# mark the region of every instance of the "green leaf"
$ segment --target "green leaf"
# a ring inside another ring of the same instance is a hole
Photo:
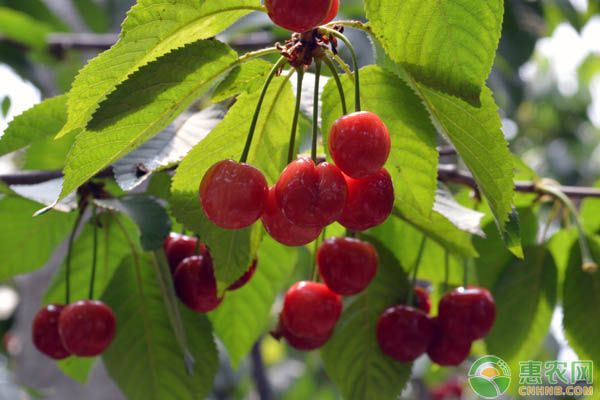
[[[57,365],[61,370],[66,375],[83,385],[86,384],[90,373],[94,365],[98,359],[97,357],[81,357],[71,356],[65,359],[57,361]]]
[[[94,32],[99,33],[105,33],[108,29],[108,18],[105,9],[92,0],[73,0],[74,5],[87,26]]]
[[[11,104],[11,100],[9,96],[5,96],[2,100],[0,107],[1,107],[1,111],[3,118],[6,118],[10,109]]]
[[[358,295],[345,298],[344,310],[335,328],[333,336],[321,350],[321,354],[326,372],[347,400],[361,399],[366,400],[376,399],[381,400],[396,399],[409,378],[412,364],[399,362],[383,354],[377,343],[375,329],[377,319],[382,311],[388,307],[406,300],[409,288],[407,278],[401,265],[389,250],[374,239],[364,235],[362,238],[374,244],[379,256],[379,267],[376,276],[366,289]]]
[[[188,228],[200,234],[202,239],[210,249],[214,261],[215,275],[220,287],[227,286],[239,278],[248,268],[258,249],[263,230],[259,222],[250,227],[239,230],[226,230],[213,225],[204,215],[198,197],[198,189],[203,175],[214,163],[229,158],[238,159],[241,154],[258,98],[258,93],[241,94],[224,119],[210,134],[191,150],[179,166],[173,179],[171,203],[173,213],[177,220]],[[258,120],[253,142],[247,162],[259,168],[264,174],[269,182],[274,184],[285,166],[287,158],[287,146],[294,100],[290,85],[285,78],[281,77],[273,80],[264,100]]]
[[[215,40],[197,42],[172,52],[141,69],[109,96],[96,113],[88,129],[78,136],[68,157],[64,171],[65,180],[61,197],[71,192],[102,169],[139,146],[159,132],[201,95],[206,92],[219,76],[238,60],[236,53],[226,45]]]
[[[250,350],[260,335],[264,333],[268,325],[270,311],[275,298],[282,289],[297,262],[298,250],[294,248],[283,246],[266,236],[259,249],[257,268],[251,280],[240,289],[227,292],[223,301],[219,307],[208,315],[216,333],[226,347],[233,366],[237,367],[240,361]]]
[[[2,221],[2,228],[0,232],[0,254],[2,254],[2,268],[0,268],[0,281],[12,276],[31,272],[42,267],[48,260],[56,248],[64,239],[72,227],[75,217],[74,213],[70,214],[55,211],[51,211],[39,217],[32,217],[39,208],[39,204],[22,198],[10,196],[5,196],[0,199],[0,221]],[[36,251],[30,251],[33,245]]]
[[[75,136],[68,136],[58,139],[54,139],[53,136],[49,136],[33,143],[26,148],[25,153],[25,160],[23,165],[23,169],[28,170],[44,170],[63,169],[68,154],[75,140]],[[59,195],[60,187],[52,201]]]
[[[467,0],[444,1],[423,0],[368,0],[365,1],[366,15],[377,37],[383,44],[391,59],[400,64],[418,81],[430,87],[461,98],[474,105],[479,106],[481,91],[490,72],[501,32],[503,13],[503,0],[492,0],[483,2]]]
[[[66,103],[67,99],[65,95],[61,95],[44,101],[34,106],[20,115],[10,122],[3,136],[0,137],[0,155],[4,155],[46,138],[53,138],[65,123],[67,116],[67,112]]]
[[[505,225],[503,230],[501,230],[502,238],[504,242],[507,249],[517,257],[522,259],[524,256],[522,247],[521,238],[520,223],[517,210],[512,206],[512,211],[509,215],[509,219]]]
[[[181,306],[181,311],[191,352],[197,361],[193,376],[188,375],[184,366],[184,354],[174,337],[152,264],[152,254],[144,253],[124,260],[106,290],[102,299],[114,311],[117,321],[117,333],[109,348],[103,353],[102,358],[109,374],[129,400],[149,400],[171,398],[191,399],[196,398],[205,398],[210,392],[218,367],[217,351],[213,338],[210,324],[205,316],[197,314]]]
[[[0,35],[6,38],[14,41],[20,44],[39,50],[43,49],[47,46],[46,41],[46,36],[52,29],[45,24],[32,18],[28,15],[19,11],[4,7],[0,7]]]
[[[230,97],[244,92],[249,93],[259,89],[261,84],[266,77],[273,65],[263,59],[256,59],[245,63],[231,70],[224,80],[216,88],[212,95],[212,102],[220,102]]]
[[[52,32],[68,32],[70,30],[67,24],[51,11],[43,0],[0,0],[0,6],[5,6],[24,13],[27,14],[34,19],[42,22],[52,27]]]
[[[225,29],[242,16],[252,11],[263,10],[258,0],[224,0],[220,1],[174,0],[167,3],[162,0],[149,0],[139,3],[130,10],[126,19],[123,23],[119,41],[109,50],[92,60],[81,71],[73,83],[68,102],[69,120],[58,136],[64,135],[74,130],[81,130],[85,127],[100,103],[121,83],[143,66],[174,50],[191,43],[214,36]]]

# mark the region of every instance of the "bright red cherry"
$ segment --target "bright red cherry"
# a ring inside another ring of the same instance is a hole
[[[341,297],[327,288],[324,284],[307,281],[301,281],[290,287],[286,293],[284,300],[283,308],[280,316],[287,328],[296,336],[312,338],[322,338],[328,334],[333,328],[341,313],[342,307]]]
[[[383,353],[401,362],[411,362],[426,352],[434,337],[434,325],[430,318],[422,311],[413,307],[405,305],[397,305],[388,308],[381,313],[378,319],[376,327],[376,336],[380,347]]]
[[[330,0],[265,0],[265,6],[269,16],[276,25],[295,32],[305,32],[319,25],[329,17],[334,1]]]
[[[177,268],[174,274],[174,285],[178,296],[184,304],[193,310],[202,313],[210,311],[216,308],[221,302],[223,297],[219,298],[217,295],[217,287],[211,258],[199,255],[189,257],[183,260]]]
[[[337,221],[346,228],[357,231],[361,231],[378,225],[385,221],[390,214],[393,208],[394,198],[394,191],[392,181],[390,176],[386,169],[381,169],[377,174],[361,179],[354,179],[344,174],[348,189],[348,196],[346,204],[341,215]]]
[[[467,340],[454,338],[445,334],[439,323],[438,317],[432,319],[435,329],[435,335],[433,340],[427,351],[429,358],[434,362],[442,366],[457,366],[467,359],[470,353],[471,345],[471,341]]]
[[[179,264],[186,258],[196,255],[196,250],[197,238],[184,235],[180,235],[173,239],[172,239],[166,250],[167,259],[172,273],[174,273]],[[198,245],[198,255],[202,255],[207,257],[211,257],[203,242]]]
[[[329,12],[326,17],[319,25],[324,25],[330,22],[334,19],[337,14],[339,10],[339,0],[333,0],[331,8]]]
[[[257,265],[257,258],[255,258],[252,263],[248,270],[236,281],[230,285],[227,289],[228,290],[232,291],[240,288],[243,286],[251,279],[255,272]]]
[[[390,137],[386,126],[376,114],[365,111],[360,111],[343,116],[337,119],[331,127],[328,138],[328,145],[330,153],[335,163],[344,174],[356,179],[365,178],[379,172],[387,160],[390,150]]]
[[[315,240],[321,234],[322,227],[310,228],[303,228],[291,223],[283,214],[277,203],[275,185],[269,189],[268,200],[261,218],[263,225],[270,236],[280,243],[289,246],[303,246]]]
[[[415,287],[414,290],[415,297],[414,298],[414,306],[422,310],[427,314],[429,314],[431,309],[431,301],[428,291],[421,287]]]
[[[80,300],[65,307],[60,315],[58,328],[61,341],[65,348],[73,354],[82,357],[93,357],[99,355],[109,347],[115,335],[116,329],[116,320],[113,312],[107,305],[100,301],[92,300]]]
[[[329,340],[333,333],[333,329],[325,335],[321,337],[314,338],[310,337],[304,337],[298,336],[293,333],[286,327],[281,318],[280,319],[277,331],[271,332],[272,336],[278,340],[282,337],[284,337],[290,346],[298,350],[302,351],[306,351],[313,350],[322,346]]]
[[[227,159],[216,163],[206,172],[200,184],[199,195],[203,210],[207,218],[217,226],[227,229],[240,229],[250,225],[260,218],[267,200],[268,187],[266,179],[262,173],[254,166],[244,163],[239,163],[233,160]]]
[[[290,222],[301,227],[310,228],[321,228],[334,222],[341,214],[346,203],[347,191],[346,183],[343,175],[335,165],[325,162],[315,166],[312,160],[308,158],[300,158],[290,163],[282,172],[276,185],[276,200],[283,214],[288,218]]]
[[[439,306],[439,320],[441,328],[448,336],[458,339],[472,341],[486,336],[492,328],[495,318],[495,303],[491,294],[487,289],[478,287],[469,286],[468,288],[458,288],[444,295],[440,301]]]
[[[39,310],[33,320],[32,335],[33,342],[37,349],[49,357],[58,360],[63,359],[69,356],[70,352],[65,349],[60,339],[58,328],[59,322],[59,318],[64,306],[59,304],[50,304]]]
[[[367,287],[377,272],[378,266],[378,256],[374,247],[371,243],[347,237],[332,237],[324,241],[319,248],[317,252],[317,261],[321,278],[328,288],[334,292],[343,295],[352,295],[360,292]]]

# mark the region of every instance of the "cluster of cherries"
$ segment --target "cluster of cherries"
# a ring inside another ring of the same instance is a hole
[[[116,320],[113,312],[108,306],[100,301],[92,300],[80,300],[66,306],[58,304],[50,304],[40,309],[33,320],[32,335],[33,343],[39,351],[53,359],[59,360],[74,355],[81,357],[93,357],[99,355],[107,349],[115,336],[116,328]]]
[[[472,342],[486,336],[492,328],[495,318],[495,303],[489,291],[484,288],[469,286],[466,288],[460,287],[444,295],[440,301],[438,308],[438,316],[433,318],[428,316],[431,306],[427,292],[421,288],[415,288],[415,307],[408,305],[394,305],[384,310],[379,316],[376,327],[376,335],[381,350],[387,355],[401,362],[412,362],[426,352],[433,362],[443,366],[457,366],[469,356]]]

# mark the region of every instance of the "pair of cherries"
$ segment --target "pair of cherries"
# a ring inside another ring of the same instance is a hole
[[[163,245],[172,274],[177,295],[186,306],[195,311],[204,313],[215,309],[223,301],[223,296],[218,297],[216,281],[214,274],[213,261],[207,248],[203,243],[197,243],[197,238],[172,232],[164,241]],[[257,259],[255,259],[249,269],[235,282],[229,286],[226,290],[237,290],[246,284],[254,274],[257,264]]]
[[[116,328],[116,320],[113,312],[107,305],[99,301],[91,300],[80,300],[66,306],[58,304],[50,304],[40,309],[33,320],[32,335],[33,343],[39,351],[53,359],[59,360],[74,355],[81,357],[93,357],[99,355],[107,349],[115,336]]]
[[[269,16],[276,25],[295,32],[304,32],[328,23],[334,19],[338,12],[339,6],[339,0],[265,0],[265,6]]]
[[[378,319],[376,327],[376,334],[379,345],[383,353],[401,362],[411,362],[426,352],[433,362],[443,366],[456,366],[463,362],[469,355],[472,342],[486,336],[492,328],[495,318],[495,303],[489,291],[483,288],[470,286],[466,288],[461,287],[444,295],[440,301],[438,309],[438,316],[432,319],[428,316],[429,308],[414,307],[407,305],[396,305],[388,308],[381,313]],[[422,300],[418,298],[424,296],[417,293],[417,305]]]

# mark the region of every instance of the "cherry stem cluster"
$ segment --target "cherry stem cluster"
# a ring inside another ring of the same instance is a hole
[[[413,270],[413,274],[411,286],[408,295],[407,305],[412,306],[414,301],[414,291],[417,280],[418,269],[419,269],[427,238],[424,234],[418,250],[417,256]]]
[[[92,218],[91,222],[93,226],[93,246],[92,265],[91,276],[90,280],[89,293],[89,299],[93,299],[95,278],[96,272],[97,258],[98,236],[98,230],[97,209],[95,203],[92,207]]]
[[[304,73],[304,66],[299,66],[301,67],[296,68],[297,74],[297,86],[295,104],[294,113],[291,131],[289,143],[288,156],[288,164],[293,160],[294,156],[296,134],[299,116],[299,113],[301,101],[302,88]]]
[[[312,137],[311,154],[311,158],[316,165],[317,162],[317,148],[318,126],[319,99],[319,83],[321,72],[321,60],[315,60],[315,80],[314,93],[313,116]]]

